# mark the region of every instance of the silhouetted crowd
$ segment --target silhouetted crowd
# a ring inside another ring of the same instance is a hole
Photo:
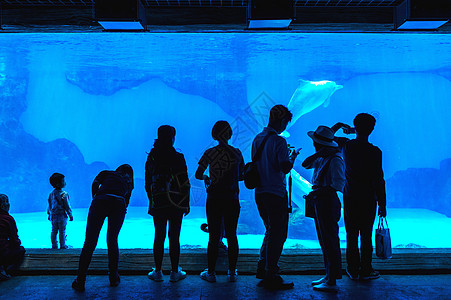
[[[228,144],[233,134],[230,124],[225,121],[219,121],[212,127],[212,138],[219,143],[204,152],[198,163],[195,178],[204,182],[207,193],[206,212],[208,224],[202,228],[210,234],[207,251],[208,267],[199,274],[201,278],[209,282],[216,282],[216,263],[223,236],[228,240],[228,281],[234,282],[238,280],[237,260],[239,255],[237,228],[240,213],[239,182],[244,180],[247,187],[255,190],[255,199],[259,214],[265,227],[265,233],[260,252],[256,273],[257,278],[262,279],[259,285],[271,290],[290,289],[295,285],[280,277],[279,261],[287,235],[291,202],[286,178],[292,169],[300,150],[293,150],[281,134],[292,119],[292,114],[284,105],[276,105],[271,109],[268,124],[253,140],[251,154],[253,160],[245,165],[241,150]],[[331,127],[321,126],[307,133],[312,140],[316,151],[301,163],[304,168],[313,169],[312,190],[305,198],[305,215],[314,219],[319,242],[323,253],[326,275],[322,278],[312,282],[313,289],[330,292],[338,291],[336,280],[342,277],[342,268],[338,222],[341,216],[341,203],[336,192],[343,192],[344,218],[347,236],[346,258],[347,264],[346,273],[353,280],[371,280],[381,276],[372,267],[372,231],[377,209],[379,217],[386,217],[385,183],[382,167],[382,151],[368,141],[377,121],[371,114],[361,113],[354,118],[354,127],[343,123],[337,123]],[[186,274],[179,265],[180,249],[180,234],[183,218],[190,213],[190,184],[184,155],[174,148],[176,129],[168,124],[158,127],[158,133],[145,165],[145,187],[149,201],[148,213],[153,217],[155,232],[153,251],[155,266],[148,275],[149,280],[163,281],[162,265],[166,235],[169,239],[169,253],[171,264],[170,281],[175,282],[186,278]],[[112,287],[120,284],[118,268],[119,253],[118,236],[124,221],[134,185],[133,169],[129,164],[123,164],[114,171],[104,170],[96,176],[92,185],[92,199],[87,220],[85,241],[80,255],[78,274],[72,285],[75,290],[84,291],[87,272],[104,220],[108,219],[107,237],[109,280]],[[7,196],[0,193],[0,280],[9,280],[11,271],[18,268],[23,260],[25,251],[18,236],[15,220],[9,213],[10,204]],[[65,175],[55,172],[49,179],[54,189],[49,195],[47,213],[52,225],[51,236],[52,249],[58,249],[57,235],[60,249],[70,248],[66,243],[66,223],[73,220],[68,193],[62,189],[66,186]],[[356,133],[355,139],[334,136],[341,128],[346,135]],[[358,243],[360,235],[360,252]]]

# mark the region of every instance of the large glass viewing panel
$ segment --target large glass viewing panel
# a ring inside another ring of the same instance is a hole
[[[208,235],[200,230],[200,225],[206,221],[205,210],[206,193],[202,182],[193,178],[198,161],[205,149],[215,144],[211,137],[212,126],[218,120],[229,120],[235,132],[230,143],[241,149],[246,161],[250,161],[250,146],[253,138],[267,123],[269,108],[275,104],[287,105],[295,91],[299,93],[292,105],[293,121],[285,134],[290,145],[303,148],[292,173],[294,212],[290,215],[289,236],[284,248],[319,248],[313,221],[303,217],[303,195],[308,191],[312,173],[302,168],[300,162],[315,150],[306,132],[320,125],[331,126],[339,121],[351,124],[356,113],[369,112],[378,119],[370,141],[382,149],[388,201],[388,221],[394,247],[451,247],[451,172],[451,35],[431,34],[361,34],[239,33],[78,33],[74,34],[0,34],[0,192],[9,195],[12,213],[16,220],[24,247],[50,247],[50,225],[46,213],[48,195],[52,189],[47,178],[55,171],[65,174],[75,220],[67,226],[68,244],[79,248],[83,244],[88,208],[91,201],[91,182],[99,171],[128,163],[135,169],[135,188],[119,239],[120,248],[151,248],[153,244],[153,220],[147,213],[147,198],[144,188],[144,164],[155,139],[158,125],[171,124],[177,129],[175,147],[185,155],[191,182],[191,212],[182,223],[181,243],[183,247],[207,247]],[[241,213],[238,227],[240,248],[260,248],[264,228],[255,206],[253,193],[240,184]],[[344,248],[346,236],[342,217],[340,224],[340,239]],[[104,227],[97,246],[106,248]]]

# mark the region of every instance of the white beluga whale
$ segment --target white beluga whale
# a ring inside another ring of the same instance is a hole
[[[299,86],[295,91],[290,100],[287,107],[293,113],[293,117],[290,123],[288,124],[287,129],[289,128],[302,116],[322,105],[325,107],[329,106],[331,96],[339,89],[343,88],[343,86],[337,84],[333,81],[324,80],[320,81],[310,81],[301,79]],[[281,135],[288,137],[289,135],[286,131]]]

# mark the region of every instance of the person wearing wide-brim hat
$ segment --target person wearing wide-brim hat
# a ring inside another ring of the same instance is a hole
[[[318,126],[317,130],[315,131],[310,131],[307,133],[309,137],[311,137],[314,142],[324,146],[331,147],[338,147],[338,145],[334,140],[334,133],[331,128],[330,128],[326,126]]]
[[[312,282],[313,288],[315,290],[334,292],[339,291],[335,280],[341,278],[341,256],[340,243],[338,233],[339,228],[338,223],[340,218],[341,204],[336,192],[338,191],[342,192],[345,184],[344,164],[339,151],[338,145],[334,140],[334,133],[331,128],[324,126],[320,126],[314,131],[309,131],[308,136],[312,138],[316,153],[306,158],[302,164],[307,169],[314,168],[313,179],[312,177],[313,190],[309,195],[314,201],[314,214],[315,224],[325,263],[326,271],[326,276],[318,280]]]

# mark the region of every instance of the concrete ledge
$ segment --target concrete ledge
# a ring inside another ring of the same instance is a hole
[[[451,273],[451,248],[423,249],[393,249],[393,257],[389,260],[382,260],[373,255],[373,267],[385,274],[422,274]],[[79,256],[82,249],[55,250],[47,249],[27,249],[25,260],[18,273],[34,274],[75,274],[78,268]],[[324,264],[321,250],[317,249],[288,249],[283,251],[280,261],[281,271],[286,274],[318,274],[324,272]],[[152,249],[120,249],[120,255],[119,268],[122,274],[146,274],[154,266]],[[207,267],[207,260],[206,249],[181,249],[180,265],[189,273],[199,273]],[[255,274],[259,250],[253,249],[240,249],[237,268],[241,274]],[[108,258],[107,249],[98,249],[94,253],[89,269],[91,274],[102,274],[107,272]],[[217,266],[217,273],[227,272],[227,254],[220,251]],[[163,270],[170,270],[170,263],[169,254],[165,253],[163,264]],[[342,250],[343,267],[346,267],[345,249]]]

